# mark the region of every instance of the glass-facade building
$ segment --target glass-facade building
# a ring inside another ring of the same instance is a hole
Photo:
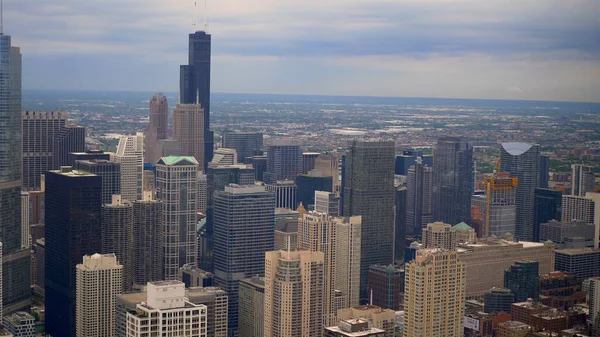
[[[121,164],[119,163],[106,160],[77,160],[74,164],[74,169],[86,171],[88,172],[102,177],[102,204],[110,204],[112,200],[112,195],[120,194],[121,186],[121,169],[120,171]]]
[[[262,155],[263,141],[263,134],[256,132],[246,132],[224,131],[223,136],[223,147],[228,148],[235,149],[238,157],[238,162],[249,163],[250,157]]]
[[[562,197],[563,195],[561,191],[544,188],[536,188],[534,191],[534,214],[533,241],[538,243],[540,240],[540,232],[541,224],[549,222],[551,220],[556,220],[560,221],[562,218]]]
[[[539,261],[516,261],[504,274],[504,287],[510,290],[514,295],[515,302],[522,302],[527,300],[528,298],[537,299],[539,295]]]

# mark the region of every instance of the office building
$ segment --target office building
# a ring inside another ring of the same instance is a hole
[[[541,224],[540,231],[540,241],[550,240],[554,243],[557,249],[582,248],[594,246],[595,225],[590,223],[586,223],[582,221],[561,222],[554,220],[552,220],[547,223]]]
[[[275,224],[274,239],[274,250],[297,250],[298,230],[298,217],[292,217],[290,218],[283,218],[277,219]]]
[[[2,266],[3,258],[2,254],[3,252],[2,250],[3,246],[1,242],[0,243],[0,320],[3,314],[3,281]]]
[[[61,129],[54,140],[54,160],[53,158],[54,165],[53,169],[57,169],[63,166],[71,165],[70,160],[70,153],[75,152],[85,152],[85,137],[86,135],[85,128],[81,126],[71,125],[67,125]]]
[[[385,337],[385,331],[380,329],[371,327],[369,321],[362,319],[356,319],[354,320],[343,320],[339,322],[337,326],[327,327],[324,328],[324,337],[345,337],[347,336],[352,337]]]
[[[295,209],[297,205],[296,196],[297,189],[297,185],[291,180],[279,180],[274,183],[270,184],[265,184],[266,190],[274,193],[276,198],[276,207],[279,208]]]
[[[343,216],[362,215],[361,246],[361,298],[367,299],[366,287],[367,283],[368,267],[373,264],[380,264],[387,265],[393,262],[394,246],[394,193],[394,162],[395,145],[393,141],[352,141],[348,152],[343,161],[344,170],[343,191]]]
[[[340,197],[335,194],[331,192],[323,191],[315,191],[314,198],[314,210],[320,213],[324,213],[330,216],[340,216]]]
[[[557,190],[549,189],[536,188],[534,192],[534,233],[532,242],[540,242],[540,228],[541,224],[546,223],[552,220],[562,220],[562,192]]]
[[[429,223],[433,222],[432,194],[433,192],[433,176],[434,178],[433,168],[424,165],[421,157],[417,157],[415,165],[410,166],[407,173],[406,196],[407,194],[406,205],[406,235],[412,238],[421,238],[422,230]]]
[[[423,229],[423,242],[424,248],[442,248],[448,250],[455,250],[457,243],[456,235],[456,231],[451,225],[440,222],[436,222],[428,224],[427,223],[427,227]]]
[[[371,327],[385,331],[384,337],[393,337],[395,334],[395,322],[396,316],[394,311],[389,309],[383,309],[375,305],[361,305],[343,309],[338,311],[338,317],[339,321],[343,321],[359,319],[368,321],[371,325]]]
[[[149,123],[147,127],[145,136],[146,140],[146,147],[145,158],[147,162],[155,163],[162,157],[158,152],[158,141],[160,140],[167,139],[168,120],[169,114],[167,98],[161,93],[157,93],[149,100]]]
[[[474,243],[476,239],[476,233],[474,229],[463,222],[453,226],[454,231],[455,229],[457,243]]]
[[[36,240],[32,245],[31,262],[33,276],[32,274],[33,292],[45,298],[45,249],[45,239],[41,238]]]
[[[264,318],[264,337],[285,337],[318,336],[322,333],[323,322],[324,282],[324,256],[323,252],[307,251],[273,251],[265,253],[265,289]]]
[[[586,197],[592,199],[594,202],[594,221],[595,227],[596,233],[595,231],[594,241],[595,239],[594,247],[600,249],[600,193],[588,193],[590,192],[586,193]]]
[[[534,236],[534,211],[535,189],[539,187],[540,161],[540,150],[538,144],[518,143],[502,143],[500,160],[501,162],[501,171],[510,173],[512,177],[516,177],[518,182],[516,192],[516,224],[515,235],[521,240],[532,241]]]
[[[163,276],[165,280],[172,280],[177,279],[179,268],[185,264],[197,264],[197,249],[196,226],[197,222],[198,178],[199,163],[194,157],[186,156],[170,156],[161,158],[156,164],[157,174],[156,180],[157,184],[157,200],[162,201],[163,249]]]
[[[542,188],[547,188],[549,187],[548,183],[549,181],[550,167],[550,159],[548,155],[540,155],[540,172],[539,179],[540,177],[539,187]]]
[[[520,261],[515,261],[514,265],[511,265],[509,269],[504,271],[504,287],[510,290],[515,296],[515,302],[523,302],[530,298],[533,299],[537,299],[539,294],[539,263],[536,261],[528,261],[522,260]]]
[[[485,292],[494,287],[503,287],[504,271],[508,269],[515,261],[522,260],[539,261],[539,274],[545,274],[555,270],[554,264],[555,260],[554,245],[550,243],[538,243],[521,241],[517,242],[510,240],[495,238],[490,238],[472,243],[458,245],[458,259],[465,263],[466,271],[467,293],[466,295],[468,299],[484,296]]]
[[[131,290],[133,284],[135,255],[134,230],[133,204],[127,200],[122,200],[120,195],[112,195],[112,203],[102,205],[102,233],[101,237],[102,243],[101,253],[106,254],[114,254],[120,265],[122,265],[122,281],[123,293]]]
[[[217,287],[195,287],[187,288],[186,286],[186,295],[189,301],[194,304],[201,304],[207,306],[207,327],[206,325],[207,336],[222,337],[228,337],[228,297],[225,291]]]
[[[110,160],[110,154],[105,152],[101,150],[87,150],[84,152],[71,152],[69,155],[69,164],[70,166],[75,165],[75,162],[79,160]]]
[[[76,265],[81,262],[84,255],[92,255],[100,252],[102,247],[101,212],[101,177],[82,171],[73,170],[69,167],[64,167],[57,171],[48,171],[45,175],[45,191],[46,195],[45,214],[46,219],[45,238],[46,247],[45,252],[45,286],[46,332],[54,336],[75,336],[75,313]],[[29,287],[29,282],[25,281]]]
[[[155,171],[151,170],[148,170],[144,169],[143,174],[142,190],[144,194],[144,192],[149,191],[153,194],[155,193]]]
[[[578,220],[583,221],[586,223],[594,223],[594,214],[595,204],[593,199],[589,197],[584,196],[562,195],[562,221],[565,222],[577,221]]]
[[[588,192],[594,192],[595,182],[595,177],[592,166],[590,166],[579,164],[574,164],[570,166],[572,170],[571,181],[571,195],[578,196],[584,196]]]
[[[190,264],[186,264],[180,268],[179,273],[179,278],[186,286],[186,288],[195,287],[212,287],[214,283],[214,275],[195,266]]]
[[[28,306],[30,302],[30,266],[29,249],[21,249],[21,217],[22,163],[21,108],[21,56],[19,48],[11,46],[11,35],[0,34],[0,77],[2,81],[0,85],[0,118],[2,122],[0,130],[0,236],[3,246],[3,299],[3,311],[12,312]]]
[[[296,180],[297,190],[297,203],[302,202],[305,207],[313,207],[315,203],[315,192],[320,191],[333,192],[332,178],[329,176],[325,176],[319,171],[312,170],[305,174],[298,175]]]
[[[37,112],[39,111],[21,111],[22,135],[22,156],[23,178],[23,189],[27,191],[39,189],[41,185],[41,176],[45,171],[59,168],[54,163],[54,150],[55,140],[64,128],[68,119],[68,113],[63,111]]]
[[[116,298],[122,291],[123,266],[119,264],[117,257],[113,254],[95,254],[91,256],[87,255],[83,257],[83,263],[76,266],[77,281],[76,284],[76,336],[102,337],[115,336],[115,318]]]
[[[581,248],[577,249],[568,249],[556,250],[555,254],[556,262],[555,270],[570,273],[576,274],[579,280],[600,276],[600,249],[594,248]]]
[[[484,176],[485,197],[486,202],[483,211],[483,230],[482,236],[486,237],[494,235],[500,237],[507,233],[514,234],[516,229],[516,202],[517,178],[511,177],[509,173],[495,173],[493,174]]]
[[[332,191],[338,193],[340,192],[340,182],[339,161],[335,154],[328,153],[321,153],[315,160],[315,165],[314,170],[322,173],[323,176],[328,176],[332,178]]]
[[[264,182],[265,181],[265,177],[264,175],[267,170],[267,156],[265,155],[263,156],[255,156],[251,157],[247,160],[251,166],[255,169],[255,180],[258,181]]]
[[[208,186],[207,175],[205,174],[199,173],[198,176],[198,212],[203,214],[206,215],[207,209],[208,190]]]
[[[117,319],[117,329],[121,330],[124,325],[125,337],[139,337],[148,336],[149,332],[158,334],[162,331],[168,331],[171,336],[190,336],[207,337],[207,306],[200,304],[195,304],[189,301],[185,294],[185,285],[181,282],[173,280],[151,282],[147,283],[145,301],[136,305],[135,308],[120,313],[124,318]],[[119,301],[124,302],[123,296]],[[118,323],[121,319],[124,323]],[[125,294],[125,303],[127,298]]]
[[[20,311],[8,316],[3,317],[3,324],[7,332],[12,334],[8,336],[17,337],[33,337],[36,335],[36,331],[35,318],[30,314],[26,312]],[[0,336],[7,336],[2,334]]]
[[[229,334],[237,333],[238,321],[238,289],[240,280],[257,275],[264,275],[265,271],[264,257],[265,252],[273,250],[274,241],[274,220],[275,198],[273,193],[265,191],[264,186],[242,186],[233,184],[225,187],[223,191],[215,191],[214,197],[214,263],[215,285],[225,290],[229,296]]]
[[[157,200],[153,200],[151,192],[145,191],[143,200],[138,200],[133,203],[133,262],[132,280],[135,285],[144,285],[148,282],[162,280],[163,278],[162,230],[162,223],[163,203]]]
[[[546,274],[540,275],[539,279],[540,297],[544,303],[554,308],[562,310],[567,310],[577,304],[586,302],[586,292],[582,291],[582,281],[577,279],[577,275],[569,273],[565,273],[560,271],[556,271]]]
[[[302,169],[302,174],[307,174],[312,170],[315,168],[315,164],[316,158],[322,153],[318,152],[304,152],[302,155],[302,162],[303,160]]]
[[[102,204],[110,204],[112,201],[112,195],[120,194],[121,188],[121,164],[119,163],[106,160],[77,160],[72,167],[76,170],[82,170],[102,177]]]
[[[433,166],[433,155],[423,155],[423,151],[413,149],[403,150],[401,155],[397,155],[395,161],[395,174],[398,175],[407,176],[410,166],[414,165],[418,157],[421,157],[425,165],[431,167]]]
[[[407,188],[403,186],[395,186],[395,231],[394,254],[394,261],[398,261],[403,260],[404,256],[404,252],[406,241],[406,230],[407,218],[406,214],[407,204]]]
[[[448,251],[441,249],[422,249],[417,252],[416,259],[408,263],[405,267],[406,276],[405,281],[405,304],[407,309],[405,313],[405,336],[410,337],[422,336],[439,337],[456,337],[463,336],[463,321],[466,286],[465,263],[459,260],[455,251]]]
[[[262,155],[263,141],[263,134],[256,132],[224,131],[222,144],[224,148],[236,149],[239,163],[249,163],[249,159],[254,156]]]
[[[368,282],[369,300],[370,304],[378,306],[386,309],[390,309],[395,311],[399,311],[403,309],[404,281],[404,270],[395,267],[391,265],[386,266],[378,265],[371,265],[369,269]]]
[[[298,174],[302,173],[302,153],[299,140],[284,138],[282,139],[271,139],[268,144],[267,151],[267,166],[266,171],[264,174],[264,183],[274,183],[280,180],[288,180],[295,181]]]
[[[203,111],[203,118],[200,118],[203,122],[204,135],[202,136],[204,147],[203,154],[203,158],[196,158],[200,163],[201,170],[205,171],[208,163],[212,160],[214,145],[214,135],[210,128],[210,114],[211,110],[210,106],[211,44],[211,35],[202,30],[189,34],[189,52],[188,65],[181,65],[180,70],[180,103],[190,105],[197,104]],[[185,155],[194,155],[189,153],[185,153]]]
[[[122,136],[117,147],[114,161],[120,163],[121,181],[121,195],[123,199],[131,201],[131,202],[142,199],[143,177],[143,153],[144,139],[143,134],[138,132],[135,136]]]
[[[251,278],[246,279],[239,281],[239,318],[238,337],[247,337],[264,336],[264,278],[256,276]]]
[[[589,299],[589,320],[592,324],[593,330],[596,335],[600,332],[600,327],[598,324],[600,321],[600,278],[596,277],[590,280]]]
[[[506,313],[510,313],[512,303],[516,302],[515,301],[515,296],[510,289],[494,287],[485,293],[484,298],[484,302],[485,304],[484,309],[486,313],[497,313],[502,311]]]
[[[209,166],[230,165],[238,165],[238,158],[237,153],[235,149],[225,148],[220,148],[215,150],[214,151],[213,160],[209,162]]]
[[[31,248],[30,222],[30,200],[29,193],[25,192],[21,192],[21,197],[21,246],[23,248]]]
[[[158,140],[157,151],[159,158],[163,157],[172,156],[181,156],[185,154],[178,140],[169,138],[169,139]]]
[[[471,197],[473,193],[473,180],[472,176],[473,168],[473,148],[466,137],[451,137],[447,136],[438,138],[438,141],[434,150],[433,213],[434,221],[441,221],[446,223],[455,224],[462,222],[469,222],[471,211]]]

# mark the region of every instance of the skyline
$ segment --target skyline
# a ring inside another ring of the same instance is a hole
[[[600,102],[600,47],[593,34],[600,26],[594,19],[600,14],[600,8],[593,1],[579,0],[566,3],[550,0],[542,6],[514,1],[500,3],[480,3],[472,0],[370,1],[355,0],[319,2],[292,0],[281,3],[271,0],[259,0],[251,4],[232,1],[208,1],[208,30],[213,36],[213,92],[363,96],[473,98]],[[23,84],[25,89],[160,91],[178,91],[178,66],[186,61],[187,34],[192,32],[192,13],[196,13],[196,29],[202,28],[203,2],[196,9],[192,0],[177,0],[166,3],[155,0],[80,4],[72,0],[66,0],[58,4],[7,0],[4,7],[5,30],[22,49],[24,65]]]

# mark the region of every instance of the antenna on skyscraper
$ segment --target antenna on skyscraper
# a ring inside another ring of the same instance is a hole
[[[3,35],[3,0],[0,0],[0,35]]]
[[[206,33],[208,33],[208,29],[207,16],[207,0],[205,0],[204,17],[204,28]]]

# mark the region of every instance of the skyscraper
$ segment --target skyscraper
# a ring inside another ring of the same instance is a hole
[[[157,93],[150,99],[149,106],[149,123],[147,128],[145,137],[146,139],[146,152],[145,156],[147,161],[154,164],[160,157],[158,150],[158,140],[167,139],[168,117],[168,99],[161,93]]]
[[[271,139],[268,144],[267,153],[267,168],[264,177],[265,183],[274,183],[279,180],[290,180],[295,181],[298,174],[302,173],[302,152],[299,141],[295,139],[284,138],[282,139]]]
[[[30,197],[28,192],[22,192],[21,197],[21,248],[31,248],[30,222]]]
[[[238,157],[238,161],[242,163],[249,163],[249,159],[250,157],[262,154],[263,142],[263,134],[256,132],[247,132],[225,131],[223,133],[223,147],[228,148],[235,149]]]
[[[404,292],[403,286],[405,273],[402,269],[396,268],[392,265],[385,266],[381,265],[371,265],[369,270],[368,283],[370,305],[375,305],[387,309],[397,311],[401,310],[401,304],[404,302],[402,297]]]
[[[142,199],[143,178],[143,153],[144,139],[143,134],[138,132],[135,136],[122,136],[120,139],[115,156],[115,161],[121,164],[120,168],[121,172],[121,195],[123,199],[131,201],[131,202]]]
[[[133,214],[133,207],[131,202],[127,200],[122,200],[120,195],[113,195],[111,203],[102,205],[102,248],[101,252],[104,254],[114,254],[119,262],[122,266],[122,281],[123,293],[131,290],[133,282],[134,256],[134,250],[133,233],[134,229]]]
[[[539,187],[542,188],[548,188],[549,175],[550,171],[550,159],[548,155],[540,155],[540,177]]]
[[[132,248],[134,257],[133,269],[133,283],[137,285],[144,285],[148,282],[153,281],[158,281],[163,279],[162,223],[162,218],[163,206],[161,201],[153,200],[151,192],[145,191],[143,200],[138,200],[133,203],[133,220],[134,224],[133,233],[133,238],[134,244]]]
[[[405,268],[405,305],[407,309],[404,318],[404,332],[406,337],[456,337],[463,336],[463,322],[466,285],[465,264],[459,261],[455,251],[447,251],[440,249],[422,249],[417,252],[416,259],[408,263]]]
[[[164,280],[175,280],[178,276],[179,268],[185,264],[196,264],[197,258],[197,238],[196,238],[198,178],[199,163],[194,157],[186,156],[171,156],[160,158],[156,165],[157,173],[156,181],[157,185],[157,200],[162,201],[163,242]]]
[[[21,167],[22,163],[21,146],[21,56],[19,47],[11,47],[11,36],[0,33],[0,84],[0,236],[3,246],[3,302],[5,311],[13,311],[27,306],[30,302],[30,269],[29,249],[21,249],[21,196],[22,176]]]
[[[514,265],[511,265],[509,269],[504,272],[504,287],[510,290],[515,295],[514,302],[522,302],[527,300],[528,298],[537,299],[539,295],[539,262],[535,261],[515,261]]]
[[[265,253],[265,280],[264,337],[289,337],[318,336],[322,334],[323,325],[324,277],[324,256],[323,252],[307,251],[271,251]]]
[[[178,141],[180,147],[183,155],[194,157],[200,164],[200,168],[203,172],[206,170],[202,164],[205,160],[205,141],[206,131],[204,127],[206,115],[203,110],[201,104],[178,104],[173,112],[173,138]]]
[[[330,176],[324,176],[320,171],[312,170],[306,174],[302,174],[298,175],[296,180],[297,190],[297,201],[298,203],[302,202],[305,207],[308,207],[315,204],[315,199],[314,199],[316,191],[324,191],[333,192],[332,177]]]
[[[516,212],[516,193],[518,182],[517,178],[511,177],[509,173],[496,173],[491,176],[484,177],[484,183],[486,194],[485,208],[483,214],[483,232],[482,236],[486,237],[494,235],[500,237],[507,233],[515,234]]]
[[[85,127],[73,125],[68,125],[60,129],[54,140],[54,152],[53,165],[52,169],[58,169],[62,166],[71,166],[70,155],[73,152],[85,152],[85,138],[86,134]]]
[[[535,188],[539,187],[540,158],[539,145],[523,143],[501,143],[501,172],[509,172],[512,176],[517,178],[518,185],[516,191],[516,224],[515,235],[521,240],[532,241],[534,234],[534,202]]]
[[[180,70],[180,104],[199,104],[204,113],[203,124],[204,133],[203,138],[204,142],[203,157],[204,162],[200,162],[203,171],[205,171],[208,163],[212,160],[213,155],[214,141],[213,131],[210,130],[210,96],[211,54],[211,35],[204,31],[197,31],[189,35],[189,54],[188,65],[181,65]],[[196,158],[198,161],[202,158]]]
[[[331,216],[340,216],[340,198],[335,193],[324,191],[314,191],[314,209],[316,212],[325,213]]]
[[[26,190],[34,190],[40,188],[41,174],[48,170],[59,168],[54,164],[54,141],[58,135],[65,126],[68,116],[67,112],[61,111],[51,112],[21,111],[22,121],[22,134],[23,188]]]
[[[343,207],[344,216],[362,215],[361,246],[361,298],[366,298],[367,275],[369,266],[373,264],[382,264],[387,265],[393,262],[394,246],[394,198],[395,194],[394,183],[394,162],[395,144],[391,141],[352,141],[351,145],[345,160]]]
[[[215,285],[227,291],[229,298],[229,331],[230,337],[237,332],[238,322],[238,285],[240,280],[257,275],[265,275],[265,252],[272,250],[274,245],[274,220],[275,198],[273,193],[265,191],[263,186],[242,186],[233,184],[225,187],[223,191],[215,191],[214,196],[214,263]]]
[[[84,255],[91,255],[101,251],[101,177],[82,171],[76,171],[67,166],[58,171],[48,171],[45,175],[46,206],[45,215],[46,221],[45,238],[46,248],[45,273],[46,277],[45,282],[46,332],[54,336],[66,336],[75,337],[76,277],[76,265],[80,263]]]
[[[211,162],[209,162],[209,166],[230,165],[238,165],[238,157],[237,153],[235,149],[227,148],[223,148],[225,147],[214,150],[214,154]]]
[[[568,222],[577,220],[586,222],[587,223],[594,223],[595,209],[595,204],[594,200],[590,197],[584,196],[583,197],[571,195],[562,195],[562,222]]]
[[[434,178],[433,168],[424,165],[421,157],[418,157],[415,164],[408,169],[406,192],[407,196],[406,207],[406,235],[415,238],[421,237],[423,228],[433,221],[432,192],[433,194],[433,176]]]
[[[592,166],[577,164],[571,165],[572,170],[571,187],[571,195],[580,196],[585,196],[585,192],[594,192],[595,182],[595,178]]]
[[[239,284],[239,337],[247,337],[264,336],[264,282],[264,278],[256,276],[248,279],[241,280]]]
[[[434,221],[440,221],[451,224],[456,224],[460,222],[469,222],[471,210],[471,197],[473,193],[473,180],[472,176],[473,168],[473,148],[466,137],[454,137],[447,136],[439,138],[434,151],[434,171],[433,194],[433,215]]]
[[[83,263],[76,266],[76,336],[100,337],[115,336],[115,320],[116,298],[122,291],[122,286],[123,266],[119,262],[114,254],[96,254],[89,256],[87,255],[83,257]]]
[[[265,184],[266,190],[275,193],[276,199],[276,208],[282,208],[295,209],[297,206],[296,195],[297,189],[297,185],[291,180],[279,180],[275,182],[270,184]]]
[[[394,254],[394,260],[399,261],[404,259],[404,254],[406,243],[406,227],[407,191],[407,187],[399,185],[395,187],[395,231]]]
[[[423,229],[423,242],[424,248],[442,248],[448,250],[452,250],[456,249],[457,241],[456,234],[456,230],[451,225],[440,222],[437,222],[428,224],[426,228]]]
[[[539,242],[540,238],[540,228],[541,224],[549,222],[551,220],[562,220],[562,192],[557,190],[542,188],[536,188],[534,191],[534,232],[532,241]]]
[[[76,160],[73,166],[74,169],[78,170],[82,170],[102,177],[102,204],[110,204],[112,201],[112,195],[120,194],[121,188],[121,164],[107,160]]]
[[[339,161],[337,157],[333,154],[329,153],[323,153],[318,156],[315,160],[315,165],[314,170],[321,172],[323,176],[328,176],[332,177],[333,192],[340,193],[340,183]]]
[[[306,174],[315,168],[315,162],[316,158],[322,153],[316,152],[303,152],[302,156],[303,156],[302,172],[300,173]]]

